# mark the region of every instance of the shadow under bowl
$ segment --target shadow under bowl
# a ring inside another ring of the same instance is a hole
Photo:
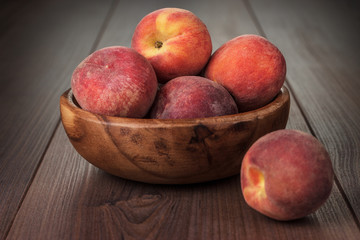
[[[289,90],[283,86],[279,93],[272,102],[261,108],[251,111],[230,115],[216,117],[187,119],[140,119],[106,116],[91,113],[80,108],[73,95],[71,89],[67,90],[60,98],[60,107],[62,124],[71,143],[78,153],[89,162],[99,168],[109,173],[126,179],[149,183],[164,184],[185,184],[209,181],[228,177],[239,174],[242,160],[247,150],[257,139],[270,132],[285,128],[288,120],[290,105]]]

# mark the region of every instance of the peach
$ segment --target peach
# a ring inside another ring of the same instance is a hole
[[[111,46],[96,51],[83,60],[76,68],[73,73],[71,81],[71,86],[74,96],[81,107],[86,110],[97,114],[113,116],[130,117],[139,118],[144,117],[149,110],[155,98],[158,84],[155,73],[150,63],[141,55],[134,50],[130,48],[118,46]]]
[[[235,101],[225,88],[218,84],[208,79],[198,76],[182,76],[171,80],[162,86],[155,100],[153,108],[150,113],[150,118],[169,119],[200,118],[233,114],[238,113]]]
[[[259,212],[271,218],[279,220],[291,220],[304,217],[318,209],[328,198],[332,190],[334,175],[331,161],[328,153],[324,147],[316,138],[309,134],[296,130],[283,129],[272,132],[260,138],[252,145],[244,156],[241,168],[241,186],[244,198],[248,205]]]
[[[207,63],[212,53],[212,44],[210,35],[205,24],[194,14],[187,10],[176,8],[163,8],[150,13],[140,21],[135,29],[132,39],[131,46],[137,51],[148,59],[154,68],[159,82],[164,83],[176,77],[188,75],[198,75]]]
[[[260,36],[248,34],[236,37],[222,45],[211,57],[205,69],[205,77],[217,82],[224,86],[233,96],[238,106],[239,112],[249,111],[263,106],[270,102],[279,92],[285,80],[286,70],[286,63],[284,57],[277,47],[266,39]]]

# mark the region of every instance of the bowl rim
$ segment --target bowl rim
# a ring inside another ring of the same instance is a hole
[[[279,92],[273,100],[264,106],[256,109],[235,114],[211,117],[201,118],[172,119],[162,119],[140,118],[133,118],[113,116],[101,115],[82,109],[76,102],[76,100],[71,88],[67,90],[61,95],[60,102],[61,107],[65,105],[74,111],[82,119],[89,121],[99,122],[104,124],[121,125],[119,126],[129,125],[143,127],[160,127],[158,126],[167,127],[187,127],[201,124],[206,125],[210,125],[222,123],[230,123],[246,121],[250,121],[264,116],[269,115],[290,101],[290,96],[289,91],[286,86],[282,86]]]

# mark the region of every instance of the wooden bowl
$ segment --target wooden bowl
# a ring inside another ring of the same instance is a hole
[[[77,103],[70,88],[61,96],[60,101],[61,119],[66,132],[73,146],[82,157],[97,167],[109,173],[123,178],[147,183],[168,184],[182,184],[202,182],[219,179],[239,174],[243,156],[254,141],[269,132],[280,129],[285,128],[289,113],[290,99],[288,90],[284,86],[272,102],[261,108],[248,112],[225,116],[205,118],[172,120],[168,119],[138,119],[97,115],[81,109]]]

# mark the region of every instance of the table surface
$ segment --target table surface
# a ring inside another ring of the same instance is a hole
[[[0,239],[207,239],[360,239],[360,13],[359,1],[354,0],[301,0],[248,0],[196,1],[192,0],[174,1],[66,0],[58,1],[32,0],[3,0],[0,9],[0,98]],[[291,108],[287,128],[300,130],[311,133],[322,142],[330,154],[336,175],[333,190],[327,202],[316,212],[304,218],[289,222],[281,222],[270,219],[252,210],[243,200],[238,175],[225,179],[204,183],[185,185],[154,185],[130,181],[109,175],[86,162],[73,148],[66,135],[60,120],[59,97],[69,87],[72,72],[79,62],[96,49],[113,45],[129,46],[134,28],[143,16],[152,11],[163,7],[178,7],[190,10],[202,19],[209,29],[215,50],[225,42],[239,35],[250,33],[265,36],[282,51],[287,62],[287,77],[285,85],[289,88],[291,96]]]

